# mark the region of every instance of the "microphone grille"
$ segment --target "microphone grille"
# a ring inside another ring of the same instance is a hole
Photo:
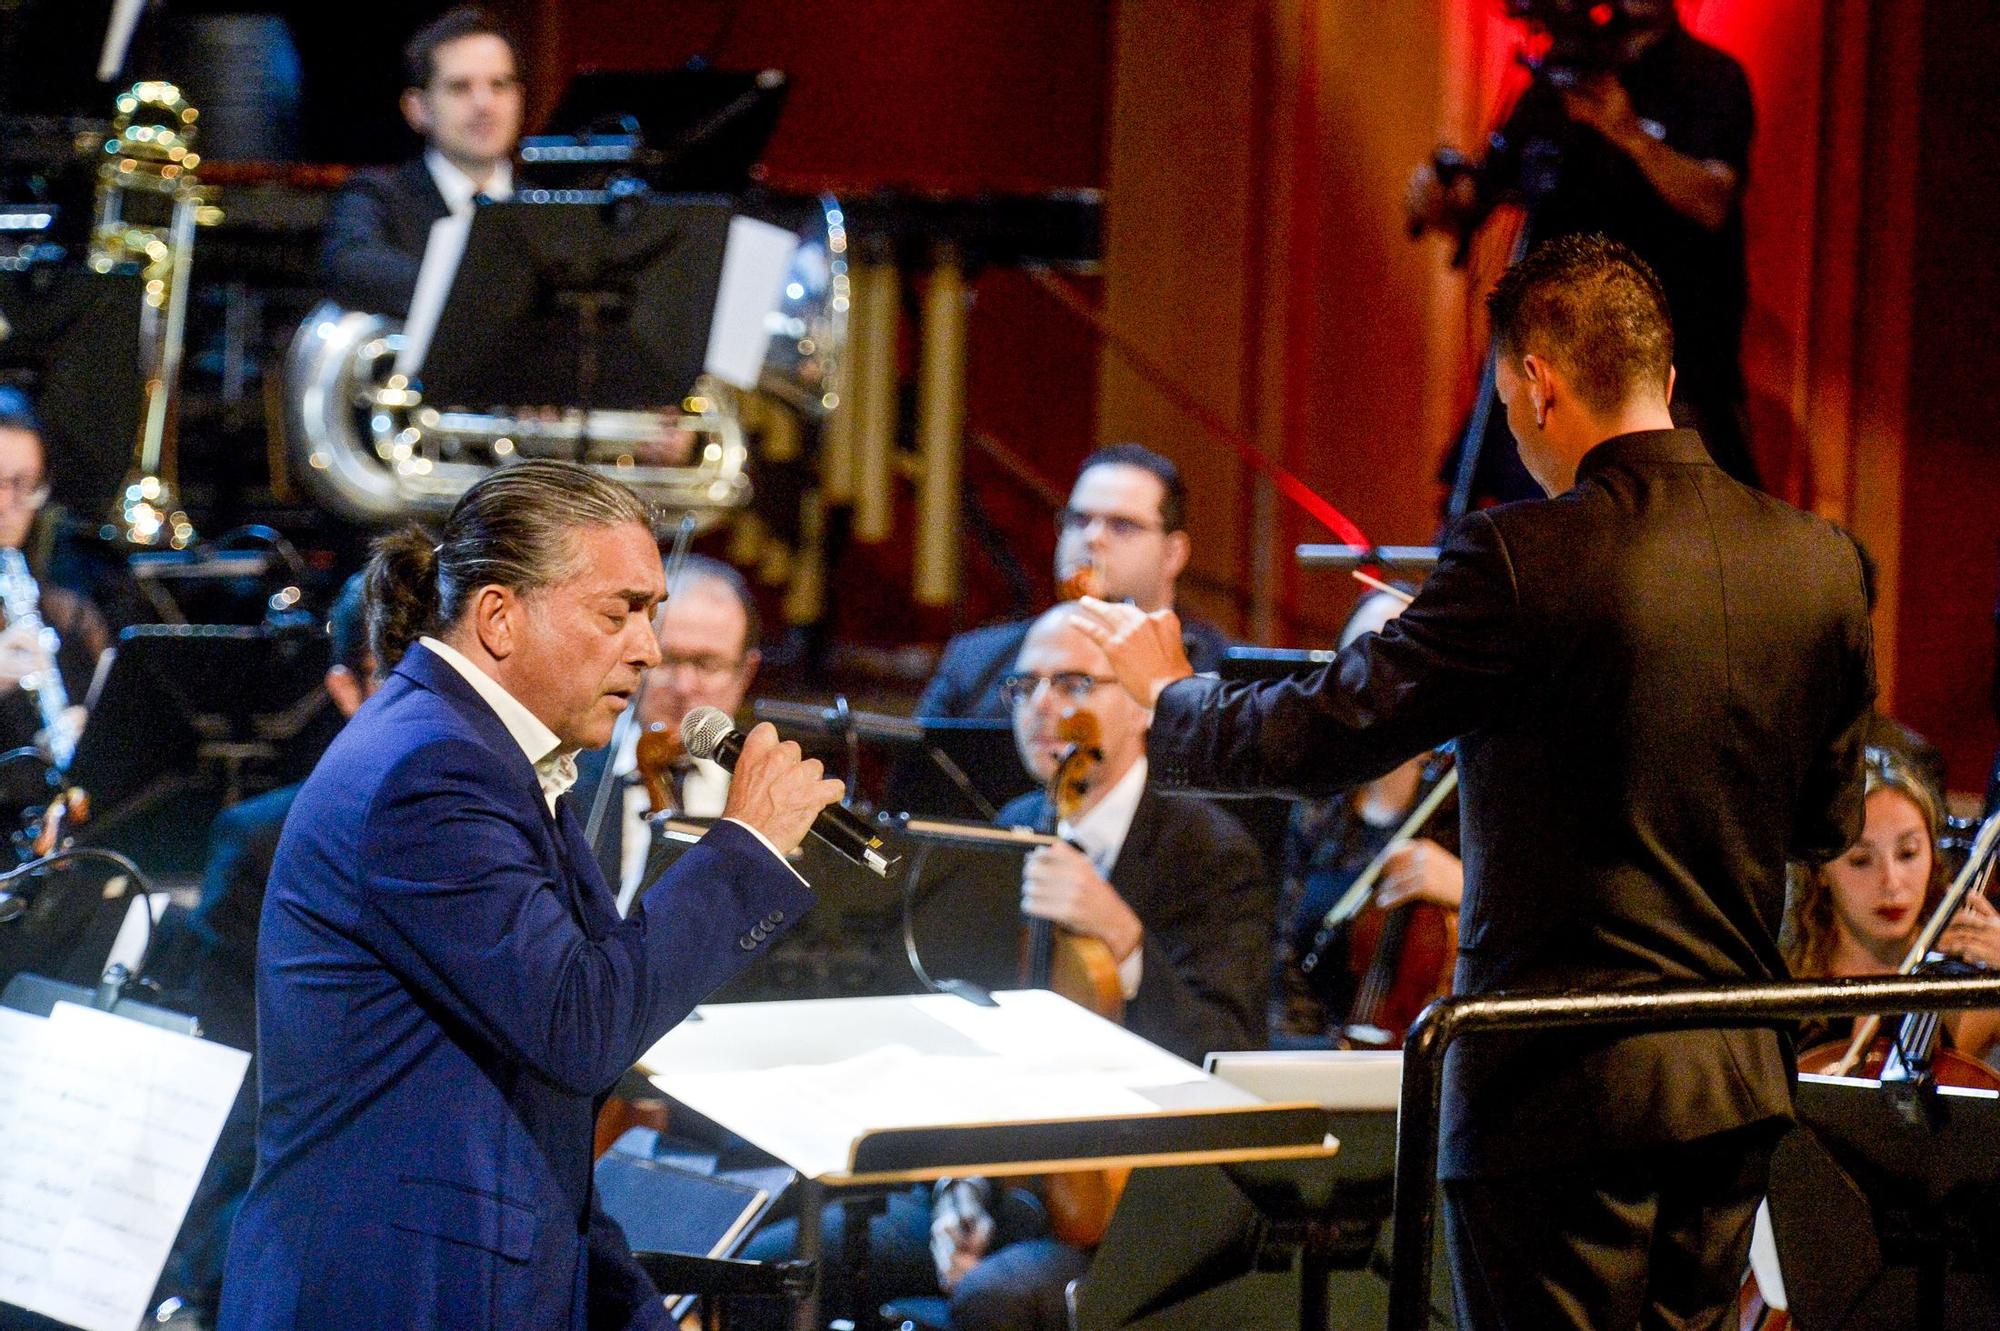
[[[691,756],[713,761],[723,739],[735,729],[730,715],[714,706],[702,706],[691,710],[684,716],[681,726],[681,735],[685,751]]]

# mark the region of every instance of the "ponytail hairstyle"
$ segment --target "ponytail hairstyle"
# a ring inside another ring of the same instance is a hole
[[[441,634],[459,621],[479,588],[495,584],[526,595],[579,573],[575,534],[579,529],[650,523],[646,508],[631,490],[593,469],[572,462],[537,459],[508,465],[475,483],[457,500],[438,537],[416,523],[376,539],[366,572],[368,638],[380,674],[387,675],[420,636]]]

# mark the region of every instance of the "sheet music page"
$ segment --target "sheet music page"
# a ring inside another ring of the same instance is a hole
[[[419,374],[465,249],[476,208],[439,219],[432,224],[404,328],[404,343],[396,358],[396,372],[413,377]]]
[[[775,307],[800,239],[783,228],[739,215],[731,218],[705,359],[706,371],[743,390],[756,388],[772,333],[765,321]]]
[[[130,1331],[141,1319],[250,1060],[244,1052],[62,1002],[47,1020],[0,1009],[0,1255],[0,1299],[88,1331]]]
[[[1163,1112],[1163,1104],[1146,1089],[1208,1082],[1201,1070],[1050,993],[1011,990],[994,995],[999,1006],[986,1009],[950,995],[711,1006],[702,1009],[704,1020],[671,1031],[642,1060],[660,1089],[813,1177],[846,1172],[858,1137],[880,1130],[1087,1118],[1115,1118]],[[1226,1103],[1251,1103],[1251,1097],[1211,1082]]]

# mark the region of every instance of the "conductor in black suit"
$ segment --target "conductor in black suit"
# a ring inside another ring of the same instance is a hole
[[[1695,434],[1671,428],[1672,330],[1658,281],[1627,249],[1599,237],[1549,241],[1508,272],[1491,298],[1502,397],[1524,461],[1551,498],[1472,513],[1454,528],[1431,580],[1404,615],[1312,676],[1255,687],[1189,679],[1171,616],[1085,603],[1122,683],[1157,712],[1148,744],[1156,780],[1169,785],[1327,792],[1379,775],[1415,752],[1458,738],[1466,883],[1455,991],[1470,994],[1603,990],[1654,983],[1764,981],[1786,974],[1776,944],[1787,858],[1826,861],[1853,839],[1861,823],[1861,739],[1875,687],[1861,570],[1852,543],[1836,529],[1726,477]],[[1773,1139],[1791,1109],[1789,1048],[1774,1030],[1705,1030],[1631,1035],[1556,1033],[1476,1039],[1453,1046],[1447,1063],[1441,1167],[1460,1327],[1724,1327],[1732,1313]]]
[[[397,167],[359,171],[333,199],[320,258],[330,297],[348,308],[406,318],[433,223],[469,211],[481,200],[502,201],[513,194],[512,158],[520,135],[524,102],[513,45],[498,21],[484,10],[468,6],[450,10],[414,33],[404,50],[406,86],[400,106],[411,128],[426,140],[423,154]]]
[[[1185,525],[1188,492],[1172,460],[1134,442],[1101,447],[1084,459],[1068,501],[1059,514],[1055,572],[1058,582],[1085,566],[1094,570],[1098,594],[1109,600],[1129,600],[1144,611],[1173,607],[1177,581],[1188,562],[1192,549]],[[1005,719],[1011,714],[1000,693],[1001,681],[1012,668],[1033,621],[1024,619],[967,631],[950,639],[916,709],[919,717]],[[1192,617],[1182,622],[1186,650],[1198,670],[1215,669],[1230,642],[1217,627]]]

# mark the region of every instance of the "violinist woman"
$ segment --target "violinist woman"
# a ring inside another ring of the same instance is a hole
[[[1387,1025],[1392,1037],[1414,1012],[1387,1011],[1421,1004],[1447,989],[1457,944],[1456,921],[1463,885],[1456,798],[1450,797],[1382,862],[1370,905],[1352,921],[1328,928],[1327,914],[1389,843],[1438,776],[1415,758],[1382,777],[1333,799],[1298,802],[1286,833],[1277,974],[1272,1016],[1273,1042],[1281,1046],[1313,1046],[1340,1039],[1348,1026]],[[1376,591],[1363,599],[1342,629],[1340,647],[1381,628],[1402,611],[1402,599]],[[1386,913],[1414,905],[1425,913],[1414,937],[1404,926],[1385,939]],[[1385,998],[1400,988],[1402,1002],[1368,1003],[1371,993]],[[1377,956],[1385,940],[1402,955]]]
[[[1780,945],[1795,976],[1838,977],[1895,973],[1914,937],[1945,892],[1945,872],[1936,850],[1942,819],[1927,786],[1905,764],[1884,749],[1867,749],[1865,821],[1861,837],[1837,858],[1818,868],[1794,868]],[[1936,950],[1982,965],[2000,967],[2000,911],[1975,892],[1940,936]],[[1983,1059],[2000,1041],[2000,1013],[1978,1011],[1953,1014],[1943,1023],[1953,1049]],[[1801,1031],[1801,1048],[1846,1037],[1847,1021]]]

